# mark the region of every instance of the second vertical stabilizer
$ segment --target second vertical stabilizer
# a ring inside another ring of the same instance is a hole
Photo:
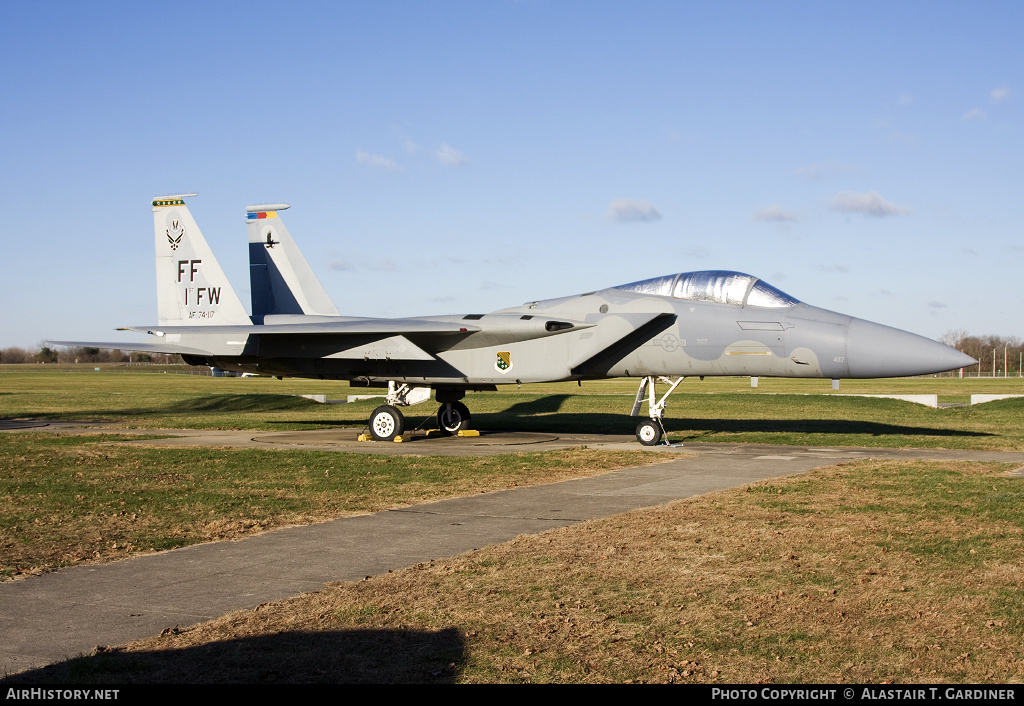
[[[289,208],[289,204],[266,204],[246,207],[249,239],[251,299],[254,323],[261,324],[265,316],[282,314],[336,316],[338,312],[278,215],[278,211]]]

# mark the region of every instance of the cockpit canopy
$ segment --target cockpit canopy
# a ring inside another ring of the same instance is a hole
[[[801,302],[756,277],[738,272],[714,270],[683,273],[644,280],[614,287],[616,289],[652,295],[667,296],[688,300],[716,302],[726,304],[772,308],[791,307]]]

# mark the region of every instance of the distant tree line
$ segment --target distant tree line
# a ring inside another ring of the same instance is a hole
[[[1024,342],[1020,338],[991,335],[973,336],[964,330],[951,330],[938,340],[978,360],[979,364],[964,370],[971,375],[979,373],[983,376],[992,376],[994,371],[996,376],[1019,376],[1021,372],[1021,362],[1024,351]]]
[[[18,347],[0,348],[0,364],[53,363],[68,364],[79,363],[139,363],[162,364],[182,364],[180,356],[157,353],[148,353],[89,347],[72,347],[59,349],[43,346],[36,350],[28,350]]]

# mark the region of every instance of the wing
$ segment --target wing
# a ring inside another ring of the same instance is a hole
[[[437,352],[455,347],[473,348],[499,345],[557,335],[592,327],[592,323],[527,315],[490,314],[461,317],[386,319],[307,316],[268,316],[265,324],[245,326],[133,326],[128,329],[154,335],[164,340],[142,344],[62,343],[58,345],[78,345],[201,355],[255,355],[259,357],[344,358],[406,360],[433,360]]]

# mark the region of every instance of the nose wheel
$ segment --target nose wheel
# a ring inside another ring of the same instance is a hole
[[[644,420],[637,425],[636,432],[636,438],[643,446],[656,446],[663,436],[660,420]]]

